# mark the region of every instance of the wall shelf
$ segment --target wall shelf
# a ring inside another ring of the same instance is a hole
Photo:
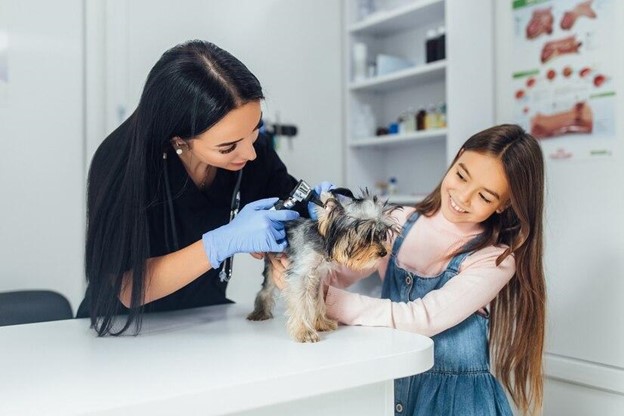
[[[444,81],[447,64],[446,60],[442,60],[398,71],[392,73],[355,82],[349,84],[349,90],[355,92],[359,91],[370,92],[368,91],[383,92],[390,91],[402,88],[417,83],[427,83],[440,81]]]
[[[423,200],[426,195],[399,194],[396,194],[388,196],[388,203],[396,205],[413,205]]]
[[[383,147],[393,147],[408,144],[412,144],[416,142],[435,141],[442,141],[446,139],[447,133],[447,129],[432,129],[432,130],[412,132],[412,133],[377,136],[362,138],[356,138],[352,139],[348,142],[348,146],[352,148]]]
[[[426,63],[426,33],[446,26],[446,9],[449,3],[444,0],[405,0],[393,10],[381,9],[358,21],[358,0],[345,0],[345,50],[350,52],[346,55],[345,92],[346,118],[345,141],[346,161],[346,181],[347,187],[377,189],[391,178],[395,178],[402,195],[391,195],[390,203],[412,205],[420,200],[415,195],[426,193],[433,189],[444,169],[446,163],[448,128],[436,128],[392,134],[374,137],[374,131],[380,127],[387,127],[404,117],[415,117],[419,109],[438,109],[447,101],[446,80],[451,62],[444,59]],[[355,44],[365,44],[368,68],[372,65],[375,74],[378,70],[378,59],[380,55],[399,57],[413,62],[413,66],[388,73],[355,80],[354,49]],[[406,123],[403,128],[415,128],[412,123]],[[377,2],[378,7],[391,4]]]
[[[427,23],[444,14],[444,0],[421,0],[393,10],[379,11],[372,14],[363,20],[353,24],[348,27],[349,34],[354,35],[386,35],[397,32]]]

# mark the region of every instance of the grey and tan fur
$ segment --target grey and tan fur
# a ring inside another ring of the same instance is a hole
[[[366,190],[360,198],[355,198],[348,189],[337,189],[321,195],[324,207],[318,209],[318,221],[303,218],[287,223],[286,228],[289,245],[286,251],[290,262],[285,274],[286,286],[282,293],[286,301],[286,310],[288,318],[287,329],[292,338],[299,342],[316,342],[320,340],[318,331],[328,331],[336,329],[337,323],[327,317],[321,283],[337,266],[343,265],[353,270],[360,270],[372,268],[380,257],[385,256],[390,249],[389,244],[391,234],[400,232],[400,227],[389,214],[396,208],[382,202],[375,196],[370,196]],[[265,320],[273,317],[275,285],[271,276],[273,272],[270,262],[265,260],[264,279],[262,287],[256,298],[254,311],[246,318],[250,320]]]

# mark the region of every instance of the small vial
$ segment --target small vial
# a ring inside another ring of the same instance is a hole
[[[425,128],[426,130],[433,129],[437,128],[437,110],[435,105],[431,104],[427,112],[425,119]]]
[[[416,116],[416,131],[420,131],[425,129],[425,125],[426,111],[422,106],[417,113]]]
[[[389,179],[388,186],[388,194],[390,195],[394,195],[398,193],[397,181],[396,177],[392,177]]]
[[[444,103],[440,103],[439,107],[438,118],[438,127],[441,128],[446,128],[447,126],[446,107],[446,103],[442,102]]]

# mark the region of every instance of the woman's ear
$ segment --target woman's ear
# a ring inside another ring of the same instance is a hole
[[[181,155],[183,154],[183,152],[189,149],[188,143],[181,139],[181,138],[176,136],[170,140],[170,142],[172,146],[175,150],[176,154]]]

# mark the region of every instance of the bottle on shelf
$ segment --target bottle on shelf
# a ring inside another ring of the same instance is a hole
[[[425,125],[426,111],[424,107],[421,107],[417,113],[416,114],[416,131],[420,131],[425,129]]]
[[[406,117],[405,119],[406,114],[404,113],[403,113],[398,117],[397,121],[398,125],[398,129],[397,133],[402,134],[406,133]]]
[[[367,76],[367,60],[368,48],[366,44],[362,42],[357,42],[353,44],[352,57],[353,55],[353,66],[354,70],[353,75],[353,81],[360,81],[364,80]]]
[[[438,47],[437,45],[438,41],[437,37],[437,33],[435,29],[431,29],[426,32],[425,51],[426,49],[426,63],[429,63],[438,60]]]
[[[447,127],[446,108],[446,104],[447,103],[443,102],[439,104],[438,115],[438,127],[441,128],[445,128]]]
[[[387,191],[388,189],[388,195],[396,195],[398,192],[397,182],[397,178],[395,177],[390,177],[388,182],[388,186]]]
[[[426,114],[425,121],[425,130],[427,130],[437,128],[437,109],[435,105],[431,103]]]
[[[446,58],[446,53],[445,49],[446,45],[445,36],[445,26],[440,26],[437,30],[436,47],[437,51],[436,55],[438,60],[442,60]]]
[[[403,114],[401,117],[402,119],[402,127],[400,130],[401,133],[408,133],[416,131],[416,114],[413,107],[409,107]]]

